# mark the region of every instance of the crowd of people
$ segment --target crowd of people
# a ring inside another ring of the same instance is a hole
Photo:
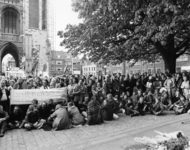
[[[121,73],[102,76],[102,75],[93,76],[91,75],[87,77],[83,76],[68,76],[64,75],[59,77],[45,78],[29,76],[26,79],[22,78],[14,78],[12,77],[1,80],[0,97],[0,137],[4,136],[5,131],[18,128],[24,128],[28,130],[37,129],[52,130],[62,130],[85,125],[86,126],[90,125],[101,124],[105,121],[109,121],[119,118],[118,114],[121,113],[128,115],[131,117],[140,115],[142,116],[147,114],[160,115],[165,111],[172,111],[177,115],[188,112],[190,108],[190,74],[186,72],[181,73],[179,72],[175,74],[163,73],[148,74],[148,73],[139,74],[121,75]],[[45,89],[62,88],[67,87],[67,99],[65,99],[61,102],[57,103],[52,99],[43,102],[39,104],[37,98],[32,100],[32,104],[28,106],[27,112],[23,111],[20,106],[14,106],[12,110],[9,110],[10,104],[10,91],[16,89]]]

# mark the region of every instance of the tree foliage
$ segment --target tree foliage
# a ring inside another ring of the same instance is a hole
[[[103,59],[106,63],[120,63],[124,61],[132,61],[145,60],[150,61],[156,57],[162,56],[166,65],[172,73],[173,69],[171,65],[175,65],[176,59],[181,55],[188,52],[190,45],[190,0],[73,0],[73,10],[79,13],[79,18],[84,19],[83,23],[76,25],[67,25],[65,32],[61,31],[57,34],[63,38],[61,45],[65,46],[75,55],[82,53],[88,54],[91,60],[92,61],[96,62]]]

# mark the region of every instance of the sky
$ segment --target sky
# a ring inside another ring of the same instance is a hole
[[[72,10],[72,8],[71,4],[72,0],[56,0],[55,6],[56,22],[56,33],[61,30],[64,30],[65,29],[67,24],[77,24],[81,22],[80,18],[79,20],[78,18],[78,14]],[[62,41],[57,35],[56,37],[56,50],[62,50],[67,51],[63,48],[65,47],[60,47],[60,42]]]

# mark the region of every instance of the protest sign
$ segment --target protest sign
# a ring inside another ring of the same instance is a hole
[[[12,90],[11,93],[11,105],[20,105],[31,104],[31,102],[33,99],[37,99],[39,103],[43,102],[44,101],[48,101],[50,99],[54,99],[52,100],[58,101],[67,100],[67,88],[61,88],[59,89],[38,89],[22,90]]]

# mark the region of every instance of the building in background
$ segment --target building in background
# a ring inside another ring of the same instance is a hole
[[[141,73],[145,72],[152,73],[165,72],[165,68],[164,61],[162,60],[157,60],[157,61],[150,63],[148,63],[140,61],[134,64],[132,67],[126,61],[126,65],[125,71],[126,69],[126,74]],[[188,55],[181,55],[176,61],[176,71],[181,71],[182,66],[183,67],[190,66],[190,56]],[[120,65],[108,65],[107,69],[107,73],[122,73],[123,68],[122,64],[118,64]]]
[[[51,68],[50,72],[50,76],[61,75],[65,74],[68,75],[75,74],[79,74],[81,73],[81,69],[80,60],[79,58],[72,58],[72,57],[69,53],[62,51],[52,51],[51,54],[51,60],[50,64],[51,64],[50,68]],[[72,70],[73,67],[73,72]]]
[[[50,51],[53,50],[54,44],[54,38],[55,30],[53,13],[54,9],[53,10],[52,0],[0,0],[0,10],[1,20],[0,29],[1,27],[0,36],[0,43],[1,51],[0,55],[1,61],[5,55],[10,54],[14,57],[16,67],[20,67],[23,62],[25,67],[24,67],[26,72],[36,74],[43,73],[44,66],[48,61],[50,57]],[[0,64],[0,72],[2,72],[2,61]],[[35,56],[33,55],[33,51],[36,51]],[[49,67],[47,67],[47,72]]]

